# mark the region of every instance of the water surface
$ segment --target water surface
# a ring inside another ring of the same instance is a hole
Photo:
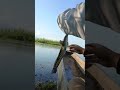
[[[52,69],[55,61],[59,53],[60,49],[60,47],[50,46],[38,44],[36,44],[35,47],[35,82],[37,83],[38,82],[53,81],[57,81],[57,74],[51,74]],[[84,59],[83,55],[79,55],[81,56],[81,60],[82,58],[84,61]]]
[[[0,45],[0,90],[33,90],[34,88],[34,56],[35,58],[34,53],[35,53],[34,51],[34,47],[32,47],[16,44],[6,43],[1,42]]]
[[[52,69],[55,61],[59,53],[60,48],[58,47],[50,46],[46,45],[36,44],[35,47],[35,82],[39,82],[52,81],[56,81],[57,79],[57,74],[51,74]]]

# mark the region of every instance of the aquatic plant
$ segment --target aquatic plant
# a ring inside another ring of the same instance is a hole
[[[25,30],[21,28],[16,28],[18,29],[14,28],[6,28],[2,29],[1,27],[0,32],[0,39],[5,40],[9,40],[7,39],[12,40],[16,40],[28,42],[35,42],[35,36],[33,32],[29,32],[28,30]]]
[[[49,81],[44,83],[39,83],[35,86],[35,90],[57,90],[57,84],[55,82]]]

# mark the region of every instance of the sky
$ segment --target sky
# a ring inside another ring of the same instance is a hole
[[[35,6],[34,2],[35,4],[34,0],[0,0],[1,1],[0,6],[0,28],[25,28],[23,29],[28,30],[34,32],[35,21],[34,18],[35,20],[35,15],[34,11],[35,7],[34,4]]]
[[[80,2],[84,2],[84,0],[35,0],[35,37],[38,38],[44,38],[53,40],[57,40],[58,41],[63,39],[65,35],[64,32],[61,31],[57,23],[57,19],[58,15],[66,10],[66,9],[71,8],[75,8],[77,4],[82,3]],[[71,35],[69,37],[69,43],[72,44],[77,44],[83,47],[84,47],[85,43],[85,41],[81,39]]]

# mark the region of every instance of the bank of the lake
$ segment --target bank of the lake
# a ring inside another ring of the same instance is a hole
[[[0,39],[3,40],[8,40],[6,41],[11,40],[15,40],[20,41],[24,42],[23,41],[27,43],[34,43],[35,41],[35,36],[33,32],[28,32],[30,31],[20,28],[3,28],[5,29],[0,28]]]
[[[35,40],[35,36],[33,32],[28,32],[30,31],[20,28],[0,28],[0,42],[3,43],[8,43],[20,45],[29,46],[33,46],[34,47]]]
[[[36,45],[33,43],[22,41],[9,39],[0,39],[0,43],[8,43],[6,44],[10,43],[8,44],[19,45],[26,46],[33,47]]]
[[[61,46],[59,41],[51,40],[43,38],[39,38],[35,39],[35,42],[38,43],[50,45],[55,46]]]

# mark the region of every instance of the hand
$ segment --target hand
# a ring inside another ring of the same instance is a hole
[[[69,46],[71,52],[75,52],[81,54],[85,53],[84,52],[84,48],[81,47],[77,45],[73,44]]]
[[[90,65],[91,66],[92,63],[98,63],[104,66],[109,67],[115,67],[116,68],[117,67],[117,63],[120,57],[120,55],[117,53],[116,53],[109,49],[99,44],[93,43],[92,44],[88,44],[85,46],[85,50],[84,55],[86,59],[86,64],[87,68],[86,66],[87,69]]]

